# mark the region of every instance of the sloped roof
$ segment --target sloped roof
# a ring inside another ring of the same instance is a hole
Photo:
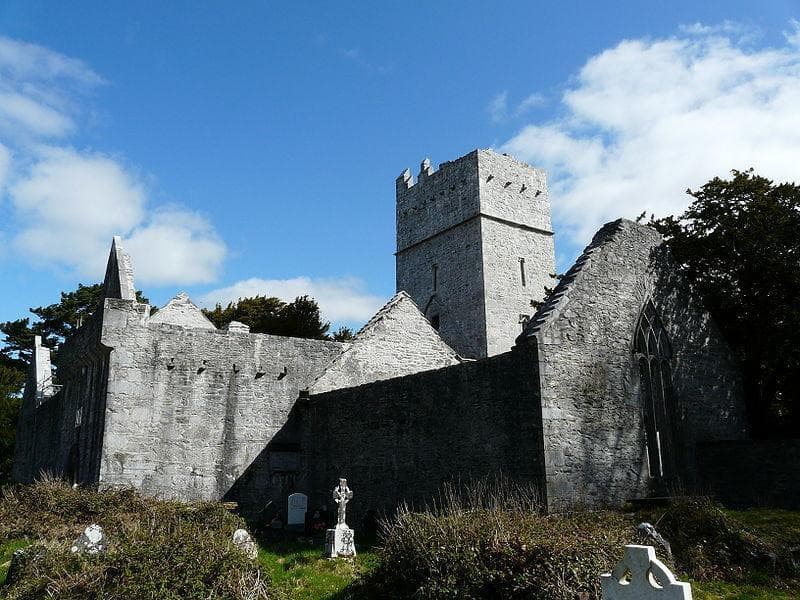
[[[181,292],[170,301],[150,318],[150,323],[158,323],[176,325],[187,328],[202,329],[217,329],[214,325],[190,299],[186,292]]]
[[[569,295],[576,282],[580,280],[592,262],[594,255],[601,249],[615,242],[623,231],[644,230],[655,239],[660,239],[660,235],[649,227],[626,219],[618,219],[602,226],[593,237],[592,241],[585,249],[573,265],[561,279],[556,287],[543,304],[532,317],[522,333],[516,340],[517,344],[528,338],[535,337],[549,323],[553,322],[559,315],[563,307],[569,300]]]
[[[310,393],[320,393],[334,389],[349,387],[452,365],[461,362],[458,354],[444,342],[407,293],[401,290],[375,314],[356,335],[348,347],[328,365],[326,369],[309,387]]]

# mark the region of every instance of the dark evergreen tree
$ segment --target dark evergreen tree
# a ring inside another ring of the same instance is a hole
[[[681,216],[651,221],[651,225],[663,234],[683,273],[699,293],[739,359],[744,376],[748,414],[753,432],[756,436],[783,435],[800,436],[800,187],[792,183],[777,184],[750,171],[733,171],[730,179],[715,178],[696,191],[686,190],[695,200]]]

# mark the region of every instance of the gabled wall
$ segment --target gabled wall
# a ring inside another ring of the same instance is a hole
[[[652,299],[672,342],[673,425],[680,434],[676,440],[676,459],[685,485],[697,485],[696,446],[701,441],[738,438],[745,434],[744,407],[740,377],[732,353],[701,304],[677,275],[658,234],[653,229],[620,219],[603,227],[534,318],[517,344],[532,343],[538,348],[548,503],[551,510],[578,505],[619,504],[632,497],[647,495],[655,482],[648,473],[640,377],[633,353],[635,328],[645,302]]]
[[[419,506],[434,499],[444,483],[466,482],[471,479],[488,480],[500,475],[541,487],[544,476],[538,394],[538,376],[535,356],[525,349],[518,349],[495,357],[312,396],[299,405],[298,418],[301,422],[306,491],[309,495],[310,509],[331,504],[330,492],[339,477],[345,477],[356,495],[348,510],[348,523],[355,528],[367,512],[394,508],[403,500]]]
[[[308,392],[315,394],[346,387],[352,387],[363,384],[456,364],[460,362],[458,355],[445,343],[407,294],[401,291],[392,298],[358,333],[345,349],[326,368],[310,387]]]

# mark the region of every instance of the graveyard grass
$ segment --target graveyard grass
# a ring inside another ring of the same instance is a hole
[[[229,547],[233,530],[244,523],[214,503],[186,504],[145,499],[131,491],[97,492],[52,481],[19,488],[0,496],[0,586],[4,582],[12,553],[29,545],[37,557],[23,565],[21,587],[0,587],[0,598],[39,598],[48,584],[56,591],[53,598],[99,598],[113,588],[116,598],[195,597],[170,595],[163,586],[201,584],[197,581],[179,581],[174,576],[189,566],[204,573],[206,591],[238,576],[248,576],[269,600],[350,600],[385,597],[383,584],[393,585],[398,577],[426,581],[450,578],[458,593],[461,574],[506,577],[498,567],[523,566],[523,584],[543,568],[539,561],[553,557],[578,570],[583,578],[592,579],[611,566],[609,557],[622,557],[622,541],[633,541],[632,525],[645,518],[660,522],[656,526],[672,543],[679,566],[674,570],[681,581],[691,581],[695,600],[786,600],[800,597],[800,574],[795,566],[786,571],[786,551],[796,558],[800,552],[800,512],[776,510],[718,511],[709,501],[697,501],[669,514],[660,508],[649,514],[606,511],[569,515],[540,516],[512,497],[511,512],[502,504],[482,507],[499,513],[491,516],[466,505],[448,515],[404,512],[405,534],[400,527],[376,543],[357,532],[358,557],[353,561],[324,559],[321,540],[259,531],[250,523],[259,545],[258,563],[246,561]],[[67,552],[70,543],[91,521],[103,524],[115,549],[99,559],[78,559]],[[777,571],[747,562],[739,544],[743,542],[777,555],[782,562]],[[463,553],[484,534],[486,518],[493,519],[493,552],[485,556]],[[435,542],[441,534],[457,542],[427,558],[403,553]],[[243,590],[226,589],[218,598],[253,598]],[[139,583],[120,580],[113,571],[120,567]],[[513,544],[537,539],[543,542],[532,554],[530,546]],[[441,570],[437,575],[425,571],[431,563]],[[422,593],[419,598],[437,598],[445,596]],[[554,544],[548,533],[564,536]],[[592,547],[587,557],[581,550],[588,543]],[[504,535],[510,532],[509,545],[504,544]],[[469,562],[481,563],[476,570]]]

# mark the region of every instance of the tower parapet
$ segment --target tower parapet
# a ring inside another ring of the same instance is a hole
[[[550,210],[545,173],[507,155],[488,150],[476,150],[456,160],[443,163],[434,172],[429,159],[423,160],[416,183],[407,168],[397,180],[397,289],[408,292],[448,343],[464,356],[484,357],[508,350],[521,330],[521,322],[534,312],[532,304],[543,299],[545,285],[551,285],[550,275],[555,269]]]

